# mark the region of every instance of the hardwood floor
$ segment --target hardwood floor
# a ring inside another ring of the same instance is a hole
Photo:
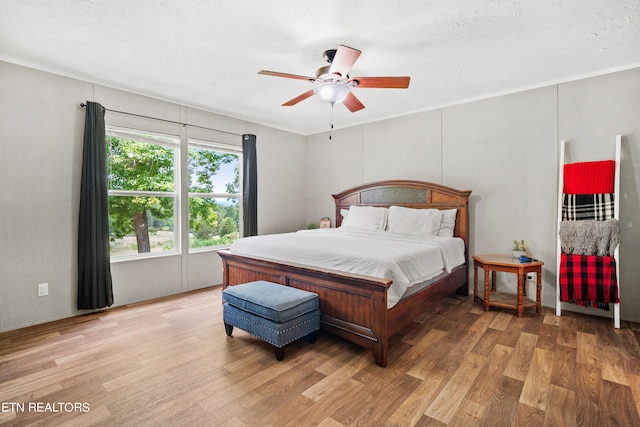
[[[328,426],[625,426],[640,425],[640,325],[623,321],[621,330],[615,330],[610,319],[567,313],[560,318],[546,308],[541,316],[530,310],[519,320],[511,311],[496,309],[486,314],[470,297],[451,297],[419,318],[417,322],[393,338],[387,368],[375,366],[372,353],[322,332],[314,345],[302,340],[287,347],[283,362],[276,361],[272,347],[235,328],[233,337],[227,337],[222,324],[221,288],[203,290],[0,334],[0,423],[8,425],[99,425]]]

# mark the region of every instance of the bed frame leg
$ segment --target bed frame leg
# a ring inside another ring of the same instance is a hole
[[[375,344],[374,344],[373,348],[372,348],[376,365],[383,367],[387,367],[387,351],[386,346],[379,343]]]

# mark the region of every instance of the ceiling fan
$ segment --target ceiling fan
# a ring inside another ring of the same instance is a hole
[[[264,70],[259,71],[258,74],[304,80],[315,83],[315,87],[286,102],[281,106],[292,106],[316,94],[322,100],[331,104],[343,103],[352,113],[365,108],[361,101],[351,92],[351,88],[359,87],[364,88],[408,88],[410,80],[409,76],[385,77],[350,77],[349,73],[362,51],[341,44],[337,49],[331,49],[324,52],[323,57],[330,65],[319,68],[316,73],[315,77],[311,77]]]

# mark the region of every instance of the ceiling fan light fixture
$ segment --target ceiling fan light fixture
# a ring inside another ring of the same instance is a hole
[[[347,97],[350,91],[350,87],[346,84],[341,82],[336,82],[332,81],[319,84],[314,89],[314,93],[322,100],[331,104],[340,103]]]
[[[258,74],[301,80],[315,83],[315,87],[282,104],[282,106],[292,106],[315,95],[321,100],[330,104],[341,103],[352,113],[365,108],[364,104],[350,91],[352,87],[372,88],[408,88],[410,76],[362,77],[351,78],[349,74],[354,64],[360,55],[361,51],[341,44],[337,49],[326,50],[323,57],[331,65],[320,67],[316,72],[315,77],[264,70],[259,71]]]

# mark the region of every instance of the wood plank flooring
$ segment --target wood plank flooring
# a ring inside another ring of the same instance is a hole
[[[302,340],[287,347],[283,362],[277,362],[272,347],[235,328],[233,337],[226,336],[222,322],[221,289],[216,287],[0,334],[0,423],[4,425],[83,426],[95,425],[282,426],[640,426],[640,325],[623,321],[621,330],[614,330],[611,319],[568,313],[559,318],[548,308],[538,315],[530,309],[520,320],[509,310],[496,309],[486,314],[470,297],[449,297],[394,337],[386,369],[374,365],[372,353],[321,331],[314,345]]]

